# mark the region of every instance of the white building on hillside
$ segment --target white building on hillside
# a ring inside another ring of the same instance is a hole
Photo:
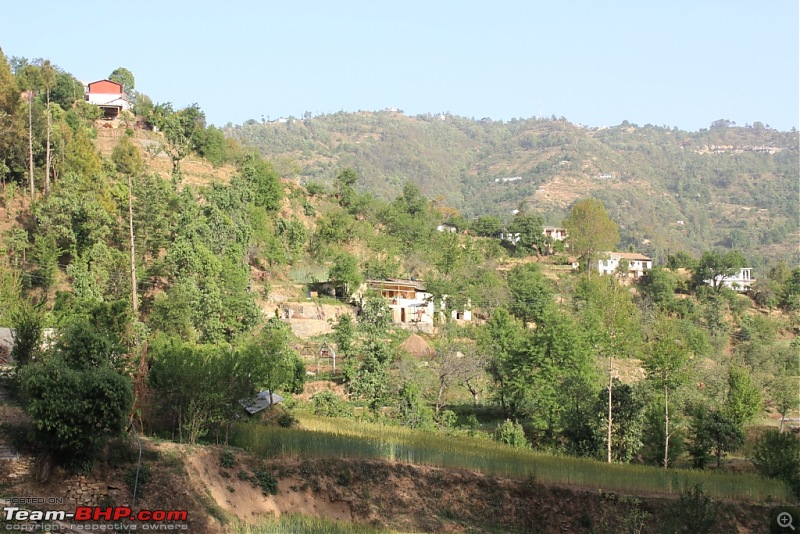
[[[733,290],[743,292],[748,291],[756,280],[752,276],[752,268],[748,267],[742,267],[736,275],[730,276],[717,275],[714,280],[709,279],[705,280],[706,284],[716,287],[721,280],[723,286]]]
[[[601,259],[597,260],[594,266],[600,274],[613,274],[617,272],[619,266],[622,261],[627,261],[628,265],[628,275],[636,279],[641,278],[646,270],[652,269],[652,259],[644,255],[638,253],[616,252],[607,252],[600,255]]]

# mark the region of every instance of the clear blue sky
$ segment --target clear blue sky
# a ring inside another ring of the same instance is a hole
[[[798,126],[799,0],[726,0],[612,1],[584,0],[384,1],[380,0],[262,1],[217,0],[105,2],[0,0],[0,45],[7,56],[45,57],[85,82],[104,78],[121,65],[134,72],[137,89],[158,102],[170,101],[178,108],[197,101],[211,123],[219,125],[269,117],[400,107],[408,114],[448,112],[468,117],[502,119],[554,115],[589,126],[615,125],[625,121],[698,130],[721,118],[741,125],[758,121],[784,131]]]

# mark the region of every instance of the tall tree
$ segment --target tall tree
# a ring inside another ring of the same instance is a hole
[[[51,127],[52,119],[50,93],[53,88],[56,84],[56,71],[49,60],[44,60],[39,67],[42,86],[45,92],[46,98],[47,131],[46,138],[46,159],[45,172],[44,193],[48,194],[50,190],[51,172]]]
[[[759,389],[752,382],[750,373],[746,370],[740,367],[734,365],[729,368],[728,379],[728,391],[723,408],[723,412],[739,427],[752,419],[762,410],[762,399]]]
[[[692,351],[679,322],[666,316],[661,316],[653,326],[648,345],[648,354],[643,363],[648,375],[648,379],[659,389],[663,390],[664,400],[664,451],[663,468],[669,468],[670,426],[670,393],[687,379],[686,371]]]
[[[517,266],[509,272],[507,280],[509,289],[512,295],[509,311],[525,323],[532,322],[540,324],[547,313],[554,305],[554,295],[549,281],[545,278],[537,264],[528,263]]]
[[[525,396],[524,377],[520,375],[521,367],[520,361],[524,356],[522,352],[526,332],[522,324],[518,321],[504,308],[496,308],[479,336],[479,348],[484,353],[491,356],[486,369],[496,386],[495,391],[505,416],[510,417],[516,416]]]
[[[33,137],[33,107],[35,94],[40,84],[39,71],[34,65],[29,64],[26,60],[22,60],[21,64],[16,72],[17,78],[21,89],[23,89],[27,103],[28,119],[28,156],[29,190],[32,203],[35,197],[34,160]]]
[[[619,241],[619,235],[617,225],[609,216],[601,201],[591,198],[578,201],[572,208],[564,224],[568,234],[568,241],[571,248],[577,255],[589,259],[599,252],[608,251],[613,251]]]
[[[7,173],[16,176],[24,167],[22,155],[24,151],[21,144],[24,137],[20,114],[20,89],[17,81],[14,77],[9,64],[0,47],[0,180],[5,186],[5,177]]]
[[[138,312],[138,300],[137,283],[135,259],[135,246],[133,216],[133,176],[141,173],[145,167],[139,151],[127,137],[123,137],[119,144],[112,150],[112,159],[118,171],[127,177],[128,185],[128,207],[129,241],[131,285],[132,309],[135,316]]]
[[[638,313],[627,288],[613,276],[600,276],[590,274],[582,278],[577,287],[575,303],[588,334],[590,342],[601,357],[606,358],[608,383],[607,392],[607,462],[612,463],[613,415],[613,396],[615,373],[615,358],[631,356],[641,340],[641,331]]]

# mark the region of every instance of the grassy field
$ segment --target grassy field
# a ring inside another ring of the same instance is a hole
[[[284,515],[278,518],[266,519],[256,525],[240,524],[235,526],[229,531],[233,534],[389,534],[393,531],[382,530],[346,522],[340,522],[326,519],[295,515]]]
[[[656,467],[625,464],[610,465],[590,459],[554,455],[526,450],[513,449],[500,443],[463,436],[450,436],[400,427],[360,422],[348,419],[338,419],[301,415],[300,420],[302,428],[280,428],[248,423],[236,424],[232,430],[231,444],[265,457],[325,457],[370,459],[401,462],[418,465],[462,469],[511,478],[533,479],[539,482],[571,485],[585,488],[633,494],[677,494],[690,485],[701,484],[711,498],[758,502],[775,501],[788,502],[789,492],[782,482],[753,475],[677,469],[664,470]]]

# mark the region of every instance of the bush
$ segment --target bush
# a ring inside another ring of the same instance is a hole
[[[316,394],[311,398],[313,405],[314,414],[329,417],[352,417],[352,413],[347,405],[333,392],[326,390]]]
[[[667,521],[660,526],[659,532],[670,533],[690,532],[699,534],[708,533],[717,522],[717,508],[700,484],[693,484],[682,492],[679,499],[672,505]]]
[[[764,476],[785,481],[796,497],[800,498],[800,438],[789,432],[782,433],[771,428],[757,440],[751,460],[760,474]]]
[[[528,448],[528,442],[521,424],[507,419],[507,420],[502,423],[498,424],[495,434],[495,439],[500,442],[509,445],[514,448]]]
[[[263,470],[257,470],[254,475],[254,482],[256,486],[261,487],[264,496],[272,495],[276,495],[278,491],[278,481],[272,474]]]
[[[142,487],[146,485],[153,478],[149,466],[143,464],[138,467],[138,483],[137,480],[137,467],[131,467],[127,472],[124,480],[132,495],[136,491],[137,498],[142,496]]]
[[[293,426],[297,421],[295,417],[288,413],[284,413],[279,417],[277,421],[280,426],[285,428],[289,428]]]
[[[224,468],[232,468],[235,464],[235,457],[232,451],[226,450],[221,452],[220,457],[220,466]]]

